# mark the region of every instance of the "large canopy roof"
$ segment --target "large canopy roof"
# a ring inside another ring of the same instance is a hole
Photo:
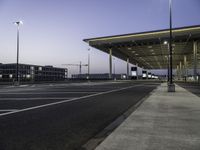
[[[129,34],[111,36],[94,38],[88,39],[84,39],[85,42],[89,43],[89,45],[104,52],[109,53],[109,49],[113,49],[112,50],[113,55],[123,60],[129,59],[131,64],[139,64],[137,65],[146,69],[166,69],[168,65],[168,44],[164,44],[164,41],[169,41],[169,29],[164,29],[166,30],[161,30],[145,32]],[[173,69],[181,62],[183,62],[184,56],[185,54],[187,58],[188,67],[192,67],[193,59],[193,42],[200,40],[200,26],[188,26],[190,27],[175,28],[172,30],[173,36]],[[199,43],[198,46],[199,48]]]

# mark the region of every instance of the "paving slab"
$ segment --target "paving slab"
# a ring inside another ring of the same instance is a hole
[[[146,99],[142,105],[134,112],[112,133],[95,149],[98,150],[200,150],[200,97],[193,94],[177,85],[176,86],[176,92],[172,93],[167,93],[167,84],[163,82],[153,93],[150,97]]]

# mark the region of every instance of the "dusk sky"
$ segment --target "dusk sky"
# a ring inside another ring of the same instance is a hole
[[[87,63],[88,49],[89,47],[87,43],[83,42],[83,39],[96,37],[130,33],[154,30],[169,28],[169,0],[0,0],[0,17],[1,21],[0,36],[0,63],[16,63],[16,26],[12,23],[15,21],[21,20],[25,23],[20,27],[20,63],[43,65],[51,65],[59,67],[65,67],[60,64],[74,63],[78,63],[81,61]],[[200,0],[173,0],[173,27],[178,27],[196,25],[200,25]],[[108,55],[93,48],[90,50],[91,58],[91,73],[108,73],[109,69],[109,62]],[[126,73],[126,63],[118,59],[115,59],[115,66],[116,73]],[[69,73],[78,73],[78,67],[69,67]],[[88,69],[84,68],[83,73]]]

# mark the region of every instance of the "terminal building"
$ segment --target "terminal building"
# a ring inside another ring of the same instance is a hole
[[[169,40],[170,31],[171,30],[167,29],[152,31],[119,35],[101,37],[85,39],[83,40],[86,42],[92,47],[108,54],[109,62],[109,78],[112,78],[112,55],[127,62],[127,77],[131,76],[130,75],[130,70],[129,65],[130,63],[143,69],[143,78],[150,78],[151,74],[147,74],[153,70],[171,70],[168,68],[172,68],[173,76],[173,80],[185,80],[191,78],[195,81],[199,81],[200,57],[200,26],[199,25],[195,26],[191,26],[176,28],[172,28],[172,64],[169,63],[170,58],[169,56],[170,38]],[[137,76],[137,70],[132,70],[133,76]]]
[[[86,74],[74,74],[72,75],[72,79],[76,79],[74,80],[78,79],[81,79],[86,80],[84,79],[95,80],[108,80],[109,78],[109,74],[107,73],[103,73],[105,74],[88,74],[90,75]],[[126,74],[112,74],[112,79],[114,79],[121,80],[126,79]]]
[[[58,68],[51,66],[42,66],[26,64],[19,64],[18,66],[19,68],[18,73],[20,81],[24,82],[28,82],[47,81],[61,81],[65,80],[68,76],[68,70],[65,68]],[[0,82],[12,82],[16,81],[17,71],[16,73],[17,68],[17,64],[15,63],[11,63],[13,64],[0,64]]]

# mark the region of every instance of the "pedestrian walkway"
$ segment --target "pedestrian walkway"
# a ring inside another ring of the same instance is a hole
[[[145,100],[143,104],[124,121],[121,125],[100,144],[95,150],[200,150],[200,98],[184,89],[176,85],[176,93],[167,93],[167,84],[163,82],[153,93],[149,98]]]

